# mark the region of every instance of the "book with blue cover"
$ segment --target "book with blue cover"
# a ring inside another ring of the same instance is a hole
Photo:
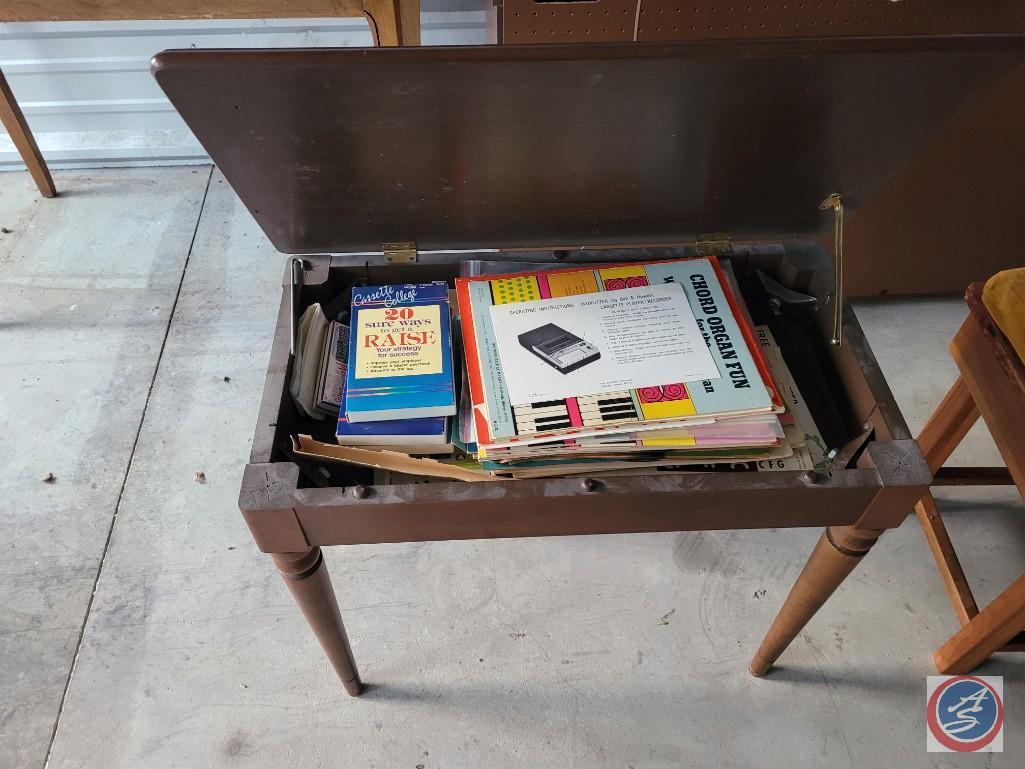
[[[349,424],[453,416],[456,412],[448,287],[445,282],[438,281],[433,283],[353,287],[350,326],[349,360],[346,377],[343,415]]]
[[[380,447],[413,454],[447,454],[452,452],[452,445],[449,434],[449,419],[445,417],[436,417],[356,423],[349,422],[344,416],[339,416],[336,428],[336,441],[341,445],[369,447]]]

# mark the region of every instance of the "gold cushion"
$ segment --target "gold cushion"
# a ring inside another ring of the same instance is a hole
[[[1021,359],[1025,362],[1025,268],[1016,268],[997,273],[986,282],[982,296],[984,304],[997,325],[1007,338]]]

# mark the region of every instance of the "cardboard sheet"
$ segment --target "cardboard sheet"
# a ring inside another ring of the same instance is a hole
[[[470,482],[502,480],[481,471],[476,471],[426,458],[418,458],[397,452],[350,447],[319,442],[307,435],[292,436],[293,451],[300,456],[316,459],[338,461],[361,466],[394,471],[415,475],[435,477]]]

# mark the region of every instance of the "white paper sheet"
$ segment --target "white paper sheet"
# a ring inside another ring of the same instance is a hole
[[[516,404],[719,378],[720,374],[702,336],[681,285],[674,283],[491,306],[491,311],[503,372],[511,401]]]

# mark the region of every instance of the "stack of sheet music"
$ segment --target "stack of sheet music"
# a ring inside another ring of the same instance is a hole
[[[808,447],[808,436],[815,432],[809,416],[799,425],[794,405],[803,402],[767,329],[754,327],[729,277],[714,257],[458,278],[457,291],[467,380],[460,410],[459,434],[487,471],[500,476],[520,478],[718,463],[755,462],[759,469],[794,469],[811,466],[822,458]]]

